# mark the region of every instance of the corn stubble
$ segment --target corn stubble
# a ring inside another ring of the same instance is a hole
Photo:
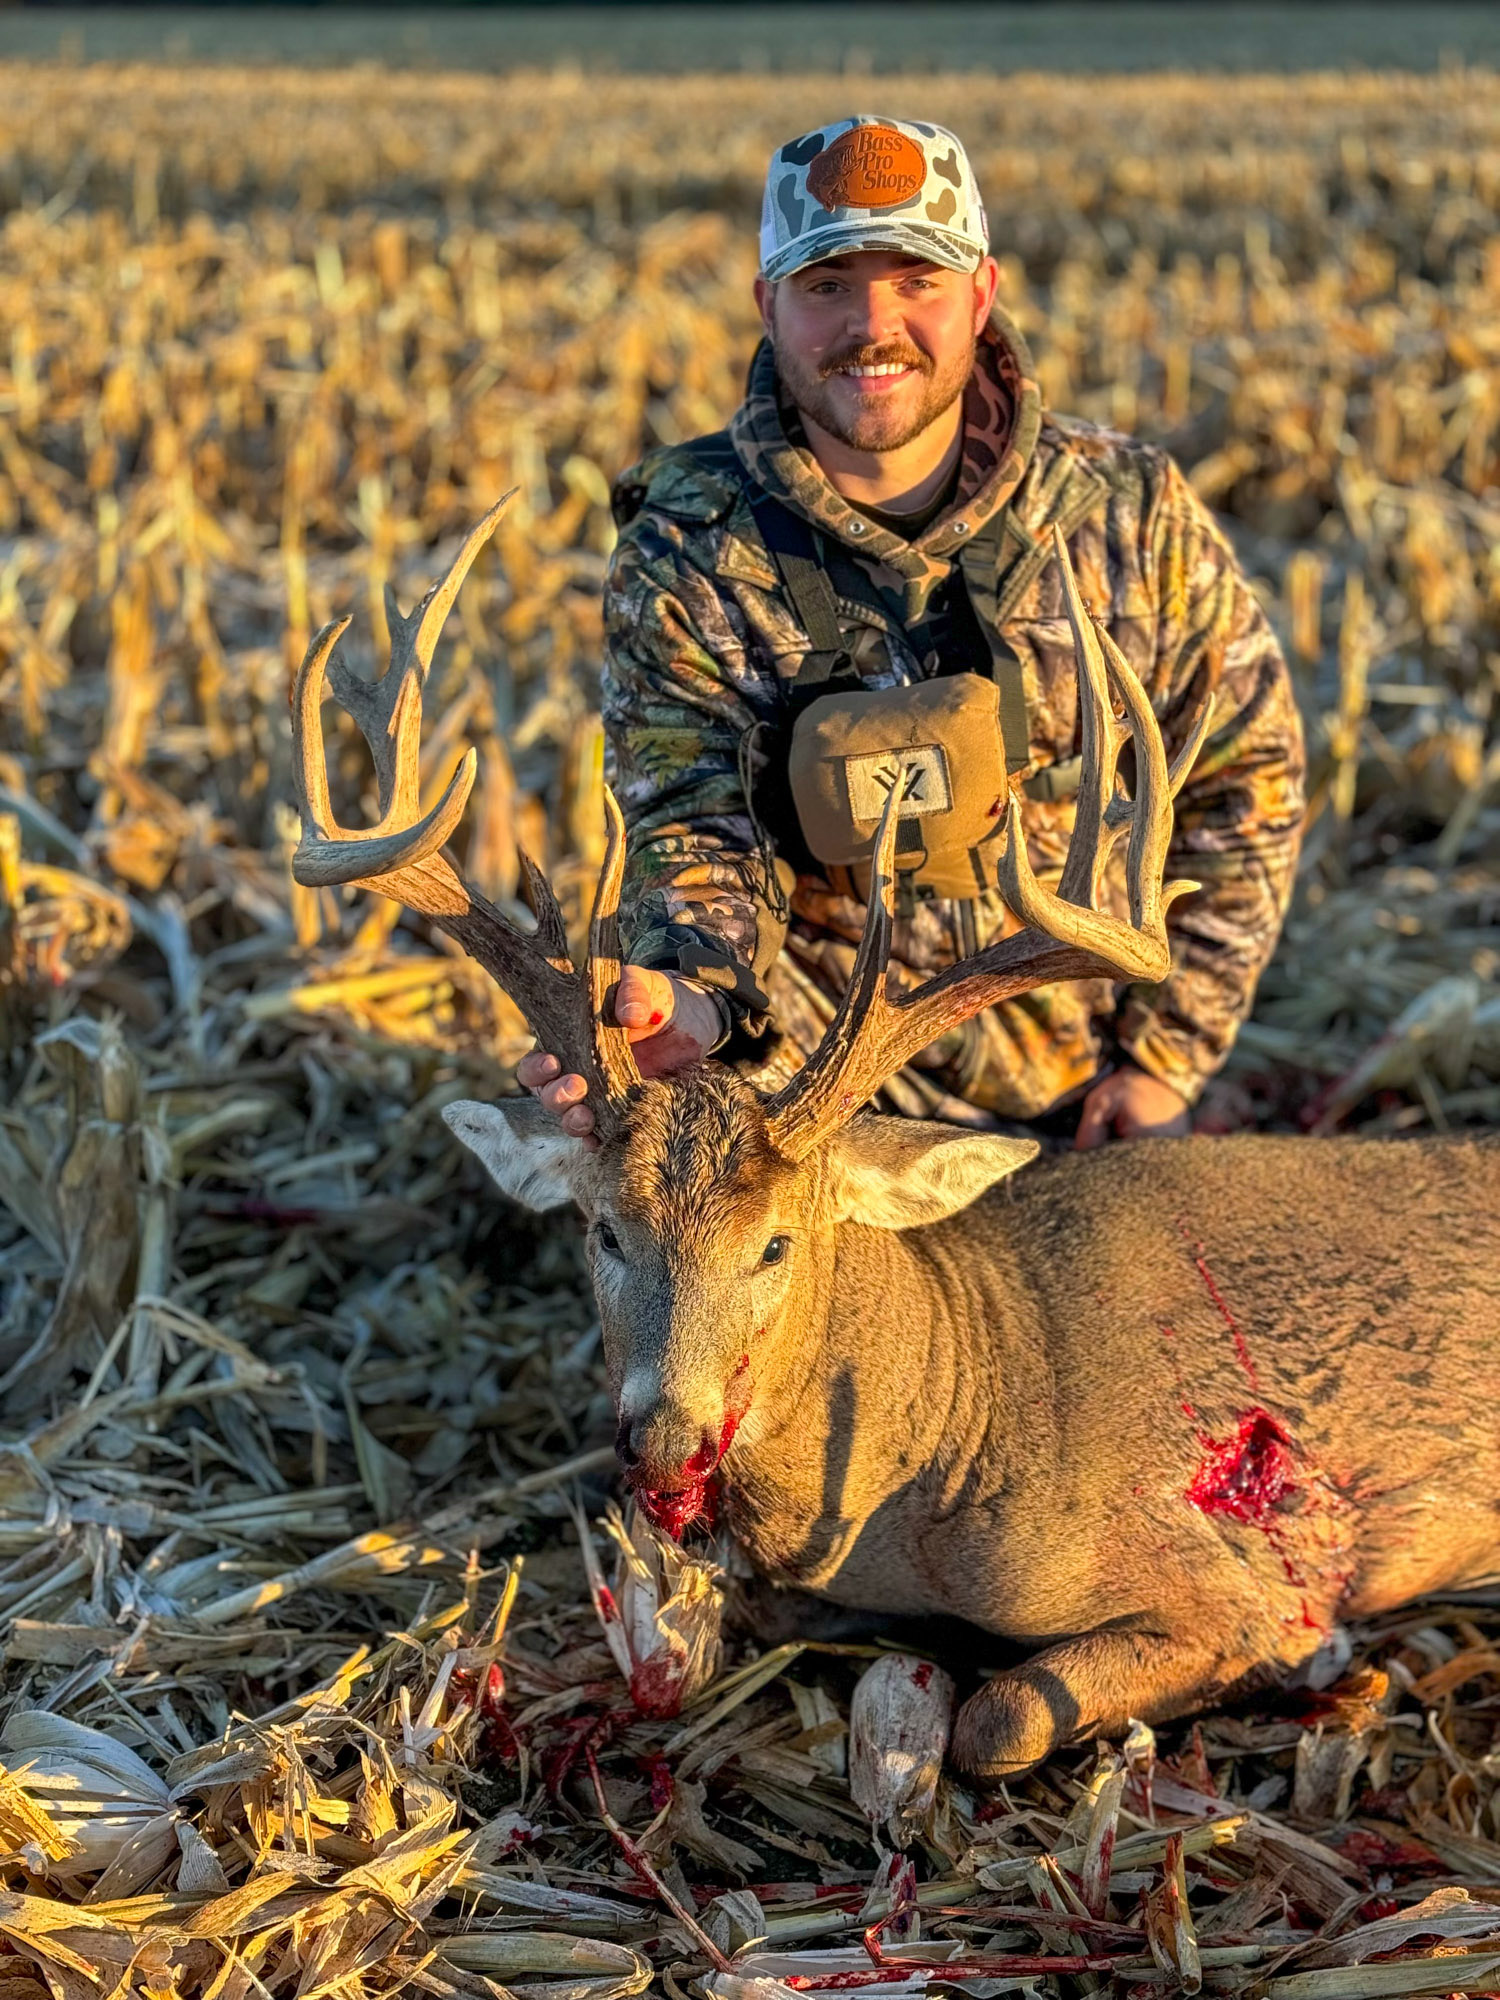
[[[1500,1976],[1500,1604],[1428,1605],[1353,1638],[1315,1690],[1054,1762],[986,1804],[938,1774],[947,1690],[915,1660],[720,1634],[722,1576],[612,1515],[579,1562],[576,1511],[604,1513],[612,1423],[572,1235],[500,1216],[438,1121],[447,1100],[503,1087],[525,1037],[506,1001],[392,906],[292,886],[286,692],[309,630],[348,610],[371,663],[383,653],[386,586],[409,605],[500,491],[520,490],[437,655],[424,780],[434,797],[471,743],[484,773],[463,839],[469,876],[503,904],[516,896],[518,845],[546,864],[576,922],[602,848],[596,684],[609,474],[649,445],[721,422],[749,357],[753,206],[767,146],[848,103],[843,81],[493,79],[2,67],[0,338],[0,1996],[500,1994],[610,2000],[658,1982],[730,1996],[986,1979],[982,1992],[1242,1992],[1289,2000],[1484,1989]],[[1500,751],[1491,721],[1500,632],[1500,90],[1483,74],[1431,78],[927,80],[881,86],[892,110],[947,120],[971,141],[996,221],[1006,301],[1032,337],[1053,402],[1168,442],[1233,529],[1288,646],[1309,726],[1315,806],[1296,911],[1209,1117],[1403,1130],[1497,1119],[1494,916],[1500,891]],[[368,778],[346,736],[337,760],[348,818]]]

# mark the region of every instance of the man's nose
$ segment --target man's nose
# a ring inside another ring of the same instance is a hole
[[[847,325],[850,337],[869,345],[878,345],[904,336],[904,325],[898,303],[887,287],[872,286],[852,292],[849,304]]]

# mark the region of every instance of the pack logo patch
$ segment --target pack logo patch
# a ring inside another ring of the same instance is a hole
[[[911,202],[920,192],[926,176],[926,161],[921,146],[908,136],[884,125],[860,125],[839,136],[818,155],[807,172],[808,191],[828,211],[841,207],[885,209]]]
[[[899,788],[898,820],[951,811],[953,800],[946,756],[942,745],[928,744],[905,749],[853,755],[844,760],[851,816],[857,822],[879,822],[891,792]]]

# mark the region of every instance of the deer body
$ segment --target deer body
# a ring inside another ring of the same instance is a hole
[[[730,1525],[768,1574],[866,1610],[953,1614],[1029,1646],[1069,1645],[1077,1727],[1115,1728],[1200,1705],[1238,1682],[1304,1661],[1341,1617],[1375,1615],[1423,1592],[1477,1582],[1500,1563],[1500,1146],[1249,1139],[1161,1141],[1039,1164],[942,1224],[902,1235],[847,1226],[838,1233],[836,1275],[807,1375],[746,1413],[723,1469]],[[980,1756],[987,1768],[1017,1767],[1051,1745],[1036,1738]],[[1140,1672],[1111,1661],[1123,1635],[1156,1641]],[[1079,1673],[1080,1640],[1099,1634],[1100,1679]]]
[[[472,751],[424,816],[417,773],[422,691],[441,622],[500,508],[471,533],[446,577],[405,620],[389,600],[393,664],[378,683],[358,682],[335,657],[340,625],[316,635],[298,677],[292,720],[303,834],[293,869],[305,884],[366,883],[432,917],[510,991],[546,1049],[585,1082],[598,1144],[568,1138],[533,1099],[449,1104],[443,1116],[507,1192],[535,1209],[575,1202],[583,1214],[626,1475],[647,1513],[676,1532],[695,1517],[717,1477],[732,1526],[767,1573],[860,1609],[953,1614],[1040,1650],[975,1694],[960,1716],[953,1754],[979,1777],[1003,1778],[1079,1734],[1177,1714],[1316,1652],[1335,1620],[1500,1572],[1500,1147],[1259,1139],[1157,1142],[1034,1166],[1035,1142],[860,1113],[882,1081],[981,1008],[1063,978],[1162,979],[1171,963],[1167,905],[1194,885],[1164,881],[1174,798],[1210,725],[1205,711],[1172,767],[1137,677],[1081,601],[1060,534],[1054,538],[1079,668],[1081,765],[1075,833],[1055,889],[1036,880],[1009,801],[998,882],[1020,926],[910,993],[888,990],[899,792],[893,783],[876,843],[866,927],[845,999],[805,1068],[769,1097],[721,1063],[644,1082],[613,1009],[624,828],[608,797],[610,836],[581,967],[545,880],[527,864],[536,928],[520,927],[467,884],[447,854],[475,775]],[[381,821],[363,832],[333,822],[317,717],[326,675],[360,726],[374,758]],[[1129,920],[1097,908],[1112,848],[1125,837]],[[1134,739],[1135,797],[1118,784],[1118,756]]]
[[[1030,1143],[863,1116],[807,1168],[774,1165],[754,1093],[730,1080],[691,1076],[645,1085],[617,1144],[586,1157],[529,1104],[452,1106],[446,1116],[504,1187],[539,1206],[572,1198],[591,1219],[589,1242],[627,1473],[646,1512],[677,1531],[695,1516],[716,1473],[728,1526],[766,1576],[866,1612],[953,1615],[1039,1651],[983,1687],[961,1714],[954,1754],[975,1774],[995,1780],[1025,1768],[1073,1736],[1167,1718],[1306,1663],[1341,1621],[1500,1573],[1500,1144],[1271,1138],[1161,1140],[1027,1165]],[[755,1259],[794,1218],[797,1240],[768,1272]]]

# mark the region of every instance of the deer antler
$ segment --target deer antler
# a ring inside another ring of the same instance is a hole
[[[1030,868],[1014,796],[1009,801],[999,887],[1025,927],[898,998],[886,992],[893,926],[897,787],[887,803],[878,834],[866,923],[847,991],[819,1046],[801,1070],[766,1106],[770,1137],[783,1156],[798,1160],[841,1125],[911,1058],[982,1009],[1054,981],[1104,976],[1157,982],[1171,967],[1164,915],[1173,899],[1200,886],[1190,881],[1161,882],[1172,830],[1172,803],[1206,736],[1213,704],[1206,702],[1170,772],[1158,724],[1140,682],[1108,634],[1084,606],[1062,536],[1053,529],[1079,674],[1082,766],[1075,827],[1056,893],[1042,888]],[[1128,922],[1096,909],[1099,886],[1115,843],[1127,829]],[[1119,752],[1131,737],[1137,746],[1135,801],[1115,795]],[[1126,722],[1116,721],[1110,694],[1111,683],[1124,703]]]
[[[475,525],[446,574],[404,619],[387,587],[386,604],[391,634],[391,663],[377,682],[363,682],[335,654],[349,618],[324,626],[313,638],[298,674],[293,699],[294,770],[303,834],[291,864],[297,881],[315,887],[350,884],[386,894],[429,916],[492,976],[517,1004],[540,1044],[587,1081],[597,1129],[603,1135],[616,1125],[627,1094],[641,1080],[624,1029],[614,1024],[611,995],[619,976],[618,904],[625,854],[623,822],[613,795],[605,792],[608,842],[593,905],[587,961],[581,973],[572,964],[560,909],[544,876],[523,853],[521,860],[537,921],[535,932],[523,932],[468,884],[442,851],[460,821],[476,775],[476,753],[469,749],[435,807],[421,814],[418,773],[423,691],[437,639],[467,572],[500,518],[508,493]],[[320,717],[325,678],[366,739],[374,762],[380,818],[369,830],[347,830],[333,822]]]

